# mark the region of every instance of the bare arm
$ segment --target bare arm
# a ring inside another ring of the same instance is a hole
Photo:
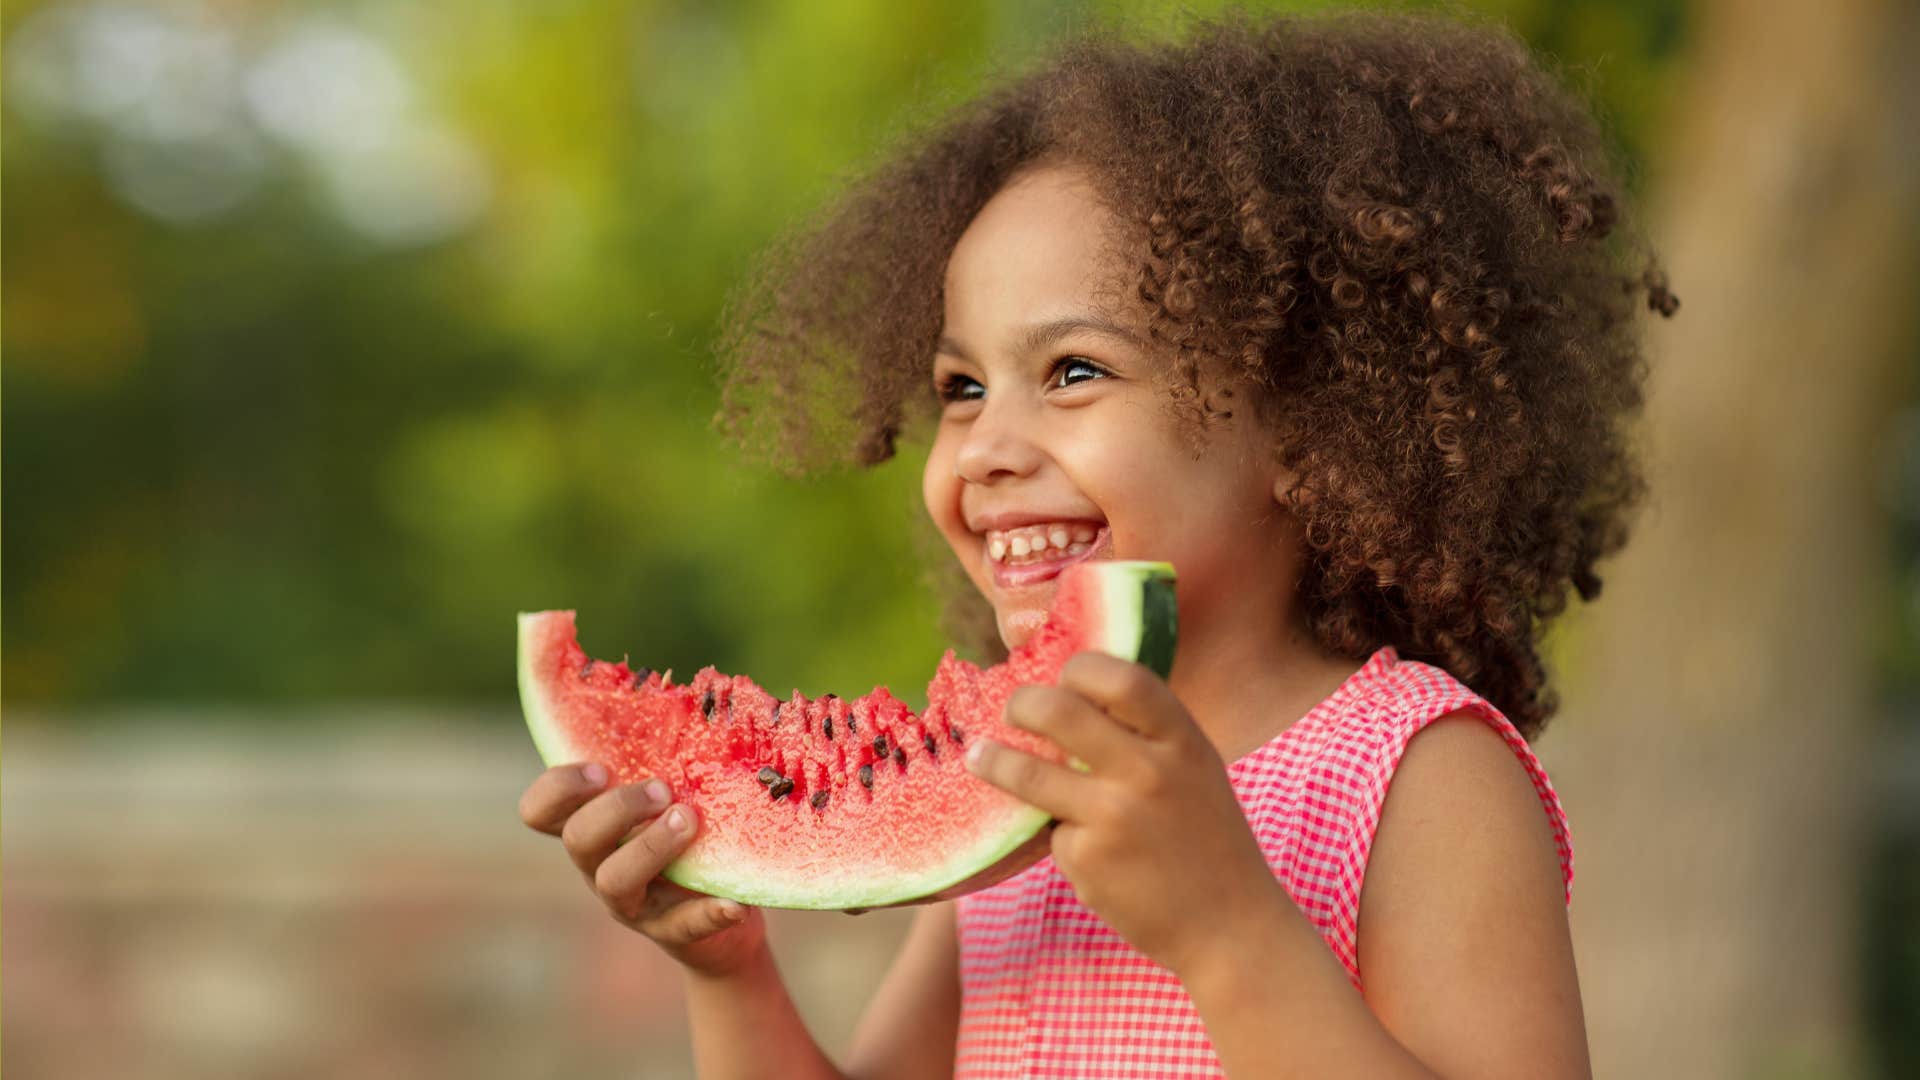
[[[695,1059],[701,1077],[833,1078],[903,1080],[952,1076],[959,1005],[959,982],[954,914],[950,902],[920,908],[900,951],[857,1028],[847,1070],[837,1070],[807,1031],[767,950],[736,972],[719,978],[688,971],[686,983]]]
[[[685,968],[685,987],[697,1074],[704,1078],[764,1077],[785,1080],[839,1080],[843,1077],[806,1028],[777,969],[771,951],[763,945],[749,961],[733,972],[715,976]]]
[[[1501,737],[1476,716],[1462,714],[1439,720],[1414,737],[1392,782],[1362,888],[1358,940],[1368,1003],[1394,1037],[1443,1076],[1586,1078],[1591,1072],[1561,872],[1546,815],[1526,775]]]
[[[1435,723],[1412,740],[1392,783],[1370,857],[1361,899],[1358,939],[1367,992],[1363,1001],[1299,909],[1263,898],[1185,979],[1223,1062],[1233,1076],[1523,1077],[1574,1080],[1591,1075],[1557,856],[1539,800],[1502,739],[1477,718],[1462,713]]]
[[[916,915],[901,950],[857,1028],[846,1074],[864,1080],[952,1077],[960,1007],[960,989],[955,908],[951,901],[923,906]]]

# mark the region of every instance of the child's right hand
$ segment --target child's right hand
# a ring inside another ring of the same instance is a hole
[[[577,868],[617,921],[649,938],[689,969],[707,975],[726,975],[742,969],[765,945],[764,919],[759,909],[691,891],[658,876],[693,837],[698,823],[692,807],[673,803],[665,782],[656,779],[607,789],[607,770],[595,764],[570,764],[550,767],[530,784],[519,801],[520,817],[531,829],[559,837]]]

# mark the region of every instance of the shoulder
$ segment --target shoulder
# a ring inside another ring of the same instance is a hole
[[[1463,707],[1427,723],[1412,736],[1392,778],[1361,889],[1358,947],[1369,1003],[1397,1038],[1445,1074],[1443,1063],[1476,1075],[1500,1075],[1516,1061],[1549,1061],[1563,1066],[1538,1075],[1581,1075],[1587,1055],[1566,909],[1556,804],[1545,814],[1530,762],[1486,716]]]
[[[1565,906],[1568,875],[1566,825],[1557,798],[1528,746],[1499,714],[1462,706],[1410,729],[1404,748],[1391,770],[1361,890],[1363,918],[1368,898],[1391,888],[1400,878],[1438,876],[1465,885],[1468,867],[1488,871],[1496,880],[1475,883],[1477,888],[1517,888],[1545,882],[1545,892],[1557,906]]]
[[[1356,721],[1368,734],[1359,741],[1366,749],[1361,772],[1366,778],[1372,818],[1367,823],[1376,832],[1385,825],[1388,808],[1399,804],[1398,816],[1451,817],[1465,812],[1497,813],[1503,825],[1544,843],[1558,866],[1563,904],[1571,900],[1572,848],[1570,831],[1560,799],[1529,743],[1500,711],[1444,669],[1420,662],[1399,660],[1391,665],[1372,689],[1369,714]]]
[[[1373,914],[1384,904],[1382,879],[1419,868],[1406,865],[1400,839],[1409,827],[1422,844],[1413,857],[1434,852],[1419,821],[1457,829],[1460,821],[1491,817],[1521,837],[1543,842],[1562,907],[1571,896],[1572,843],[1564,812],[1547,776],[1528,744],[1500,711],[1442,668],[1400,658],[1390,645],[1380,649],[1342,693],[1288,732],[1258,776],[1243,778],[1258,836],[1295,902],[1319,929],[1356,986],[1366,992],[1371,981],[1359,952],[1363,888]],[[1383,831],[1389,845],[1383,853],[1374,850]],[[1385,869],[1372,865],[1376,856],[1385,860]],[[1497,839],[1477,832],[1466,838]],[[1390,805],[1393,820],[1382,821]]]
[[[1460,708],[1426,723],[1411,734],[1394,772],[1381,826],[1397,811],[1418,810],[1425,817],[1449,817],[1463,811],[1498,812],[1517,832],[1545,841],[1547,854],[1553,855],[1552,832],[1548,818],[1541,813],[1541,800],[1529,766],[1502,731],[1472,709]]]
[[[1569,884],[1571,879],[1571,844],[1563,809],[1544,770],[1524,737],[1499,710],[1441,667],[1402,659],[1389,646],[1376,655],[1354,682],[1353,691],[1300,726],[1295,745],[1298,764],[1323,781],[1322,789],[1344,804],[1363,835],[1360,846],[1363,859],[1391,788],[1402,782],[1401,771],[1411,765],[1416,771],[1498,778],[1508,781],[1507,793],[1531,794],[1534,815],[1549,831]]]
[[[1546,882],[1546,893],[1557,906],[1564,903],[1555,814],[1543,812],[1542,797],[1529,767],[1503,733],[1476,712],[1462,708],[1428,722],[1412,734],[1393,771],[1378,822],[1362,893],[1363,918],[1368,897],[1391,888],[1404,875],[1460,877],[1444,873],[1449,867],[1499,869],[1497,884],[1516,885],[1523,877]]]

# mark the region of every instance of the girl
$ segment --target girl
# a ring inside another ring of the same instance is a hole
[[[910,140],[812,228],[777,243],[726,313],[727,426],[806,465],[832,452],[880,462],[903,431],[932,430],[922,484],[927,513],[965,578],[956,626],[991,627],[986,654],[1021,643],[1044,616],[1060,567],[1081,558],[1165,559],[1178,567],[1182,641],[1171,680],[1094,653],[1074,658],[1056,687],[1023,689],[1007,706],[1008,722],[1050,736],[1091,767],[1083,774],[980,740],[969,767],[1057,818],[1049,859],[988,891],[921,909],[840,1070],[805,1031],[772,962],[759,912],[655,880],[699,826],[659,781],[610,789],[595,763],[549,769],[521,800],[526,823],[557,836],[612,912],[684,964],[696,1059],[710,1076],[1585,1077],[1589,1066],[1567,920],[1572,858],[1561,806],[1527,743],[1557,708],[1536,644],[1569,590],[1597,597],[1596,561],[1619,548],[1644,484],[1623,427],[1639,405],[1644,368],[1629,315],[1636,288],[1665,314],[1675,306],[1640,243],[1608,246],[1620,193],[1592,121],[1504,32],[1403,15],[1263,20],[1229,14],[1173,46],[1088,35]]]

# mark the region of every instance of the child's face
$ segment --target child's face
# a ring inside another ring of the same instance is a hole
[[[946,402],[922,478],[925,505],[974,583],[994,605],[1002,639],[1015,648],[1043,622],[1060,568],[1085,558],[1139,558],[1172,561],[1179,575],[1183,624],[1214,611],[1262,602],[1276,566],[1291,569],[1289,518],[1275,503],[1276,483],[1284,478],[1243,410],[1202,432],[1198,457],[1167,406],[1164,359],[1140,343],[1138,311],[1101,312],[1093,296],[1114,268],[1102,261],[1109,215],[1072,170],[1051,166],[1025,173],[995,196],[976,217],[951,253],[945,281],[944,339],[931,373]],[[1135,337],[1130,341],[1086,327],[1028,347],[1022,341],[1034,328],[1069,319],[1111,321]]]

